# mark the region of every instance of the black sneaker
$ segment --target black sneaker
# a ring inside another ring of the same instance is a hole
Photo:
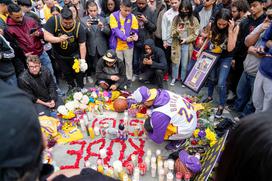
[[[215,115],[216,118],[221,118],[222,116],[223,110],[225,109],[221,108],[218,108]]]
[[[208,103],[213,101],[213,98],[210,98],[208,97],[201,102],[203,103]]]
[[[165,146],[166,150],[173,151],[183,149],[185,145],[186,141],[185,139],[183,140],[176,140],[170,141],[170,143]]]

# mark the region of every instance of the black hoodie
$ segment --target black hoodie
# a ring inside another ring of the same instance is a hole
[[[152,61],[153,61],[152,65],[144,65],[143,63],[144,55],[142,55],[140,61],[141,59],[141,71],[143,71],[147,69],[157,69],[166,70],[167,68],[167,63],[166,58],[164,52],[161,48],[155,46],[155,44],[153,40],[152,39],[148,39],[144,41],[144,45],[148,45],[152,50]]]

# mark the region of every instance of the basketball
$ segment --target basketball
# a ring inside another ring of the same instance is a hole
[[[120,113],[125,111],[126,110],[128,106],[127,101],[125,97],[121,97],[121,96],[119,97],[114,101],[113,106],[115,111]]]

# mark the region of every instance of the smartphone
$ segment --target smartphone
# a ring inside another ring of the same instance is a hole
[[[30,29],[29,33],[32,34],[39,29],[37,28],[33,28],[31,29]]]

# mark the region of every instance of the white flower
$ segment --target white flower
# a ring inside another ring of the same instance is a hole
[[[77,100],[72,101],[74,102],[75,109],[79,108],[80,106],[80,102]]]
[[[94,90],[91,94],[91,97],[95,98],[94,99],[98,97],[95,91]]]
[[[76,107],[75,106],[75,102],[74,101],[70,101],[66,103],[65,106],[68,110],[73,112],[74,111]]]
[[[83,96],[84,95],[80,92],[76,92],[76,94],[75,92],[73,96],[74,100],[81,100]]]
[[[82,110],[84,110],[88,108],[89,107],[85,104],[79,104],[79,108]]]
[[[81,103],[87,105],[89,102],[89,97],[86,95],[84,95],[81,100]]]
[[[63,115],[67,115],[68,113],[68,111],[64,105],[60,105],[57,109],[58,112]]]

